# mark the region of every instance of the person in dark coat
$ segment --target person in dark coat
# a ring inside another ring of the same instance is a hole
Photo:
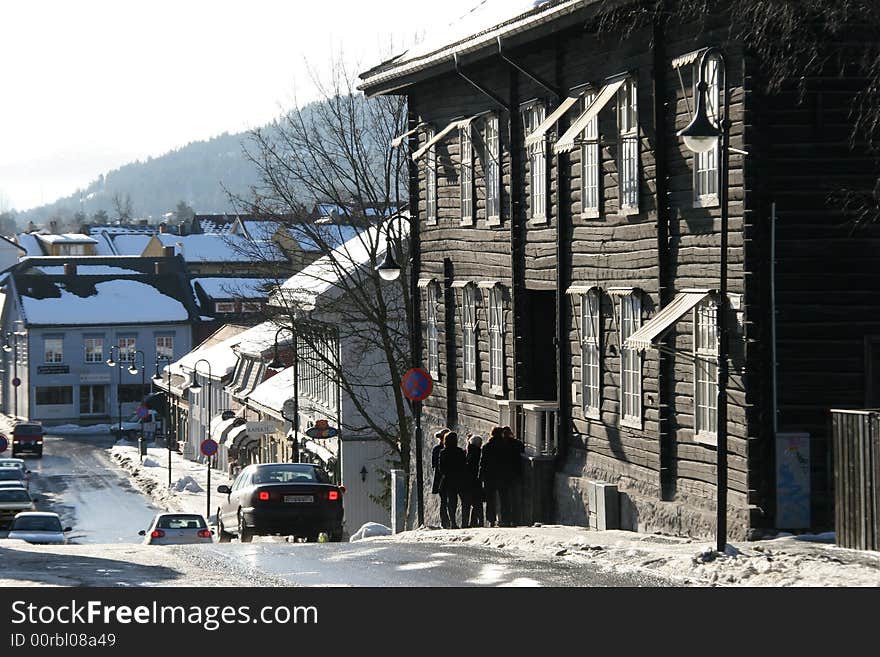
[[[441,523],[444,528],[457,529],[457,512],[458,500],[465,488],[469,486],[469,481],[467,465],[467,457],[463,449],[458,446],[458,438],[456,432],[448,432],[444,438],[444,446],[438,457],[438,469],[441,475],[440,485],[441,505]]]
[[[483,490],[486,507],[485,511],[486,519],[492,527],[509,523],[509,487],[511,479],[510,469],[511,465],[510,450],[503,436],[503,431],[501,427],[493,427],[488,442],[482,447],[479,471],[479,478],[483,485]]]
[[[522,492],[522,456],[525,450],[524,442],[516,438],[512,430],[508,425],[502,428],[503,436],[509,452],[510,463],[509,470],[509,510],[505,522],[510,526],[514,526],[520,523]]]
[[[467,458],[469,484],[462,498],[463,509],[462,514],[462,527],[482,527],[484,523],[483,502],[482,485],[479,478],[479,467],[481,456],[482,437],[475,435],[470,435],[466,452]]]
[[[438,461],[440,452],[443,448],[443,439],[446,434],[450,432],[450,429],[445,428],[433,434],[437,440],[437,444],[433,447],[431,455],[431,463],[433,472],[432,487],[431,493],[439,495],[440,491],[439,487],[440,481],[440,474],[438,470]]]

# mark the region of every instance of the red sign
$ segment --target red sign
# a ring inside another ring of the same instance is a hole
[[[200,446],[200,450],[202,454],[208,457],[212,457],[217,453],[218,449],[218,443],[210,438],[208,438],[201,442]]]
[[[412,368],[405,373],[401,383],[404,396],[411,401],[419,402],[424,400],[431,394],[433,387],[433,382],[428,372],[421,368]]]
[[[2,453],[6,451],[8,447],[8,441],[6,437],[4,435],[0,434],[0,453]]]
[[[329,438],[334,437],[338,435],[338,430],[335,428],[330,426],[328,420],[324,419],[315,420],[315,424],[304,432],[307,436],[314,439]]]

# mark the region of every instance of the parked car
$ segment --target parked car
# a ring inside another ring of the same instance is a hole
[[[316,541],[319,533],[326,532],[331,541],[341,541],[343,532],[343,487],[332,484],[328,474],[320,466],[302,463],[270,463],[249,465],[239,473],[232,486],[221,486],[216,490],[226,496],[217,511],[217,533],[219,542],[228,542],[234,534],[243,542],[250,542],[254,535],[290,535]]]
[[[213,543],[213,532],[209,529],[204,517],[198,514],[170,513],[160,513],[155,516],[148,530],[141,530],[138,534],[145,537],[144,543],[148,545],[171,545],[199,543]]]
[[[110,427],[111,433],[119,438],[127,440],[137,439],[143,432],[145,423],[161,423],[161,417],[155,410],[150,410],[148,416],[142,419],[135,414],[121,423],[121,429],[118,420],[112,423]],[[145,433],[145,437],[155,435],[156,431]],[[154,424],[155,428],[160,425]]]
[[[17,479],[12,479],[10,480],[0,480],[0,488],[20,488],[28,491],[27,482]]]
[[[9,529],[8,538],[22,540],[34,544],[67,544],[65,533],[72,531],[71,527],[62,528],[60,518],[57,513],[28,511],[16,514]]]
[[[24,488],[29,490],[29,470],[23,471],[17,468],[0,468],[0,481],[11,481],[20,483]]]
[[[26,464],[24,460],[19,458],[0,458],[0,468],[9,467],[15,467],[20,469],[24,471],[27,470]]]
[[[15,457],[19,454],[31,454],[42,458],[43,450],[43,441],[45,432],[41,424],[33,422],[20,422],[14,426],[12,433],[12,456]]]
[[[28,491],[23,488],[0,488],[0,527],[4,527],[8,526],[19,512],[26,511],[35,511],[36,507]]]

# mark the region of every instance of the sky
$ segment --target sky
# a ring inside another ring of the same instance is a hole
[[[113,168],[225,132],[236,132],[262,125],[295,104],[302,105],[318,97],[309,70],[325,75],[334,56],[341,56],[358,73],[456,19],[482,0],[392,0],[307,2],[303,0],[150,0],[1,0],[0,5],[0,60],[3,71],[0,85],[0,210],[24,210],[69,194]]]

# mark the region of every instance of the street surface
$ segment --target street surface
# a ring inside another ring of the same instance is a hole
[[[192,573],[211,573],[209,585],[367,586],[380,587],[434,586],[663,586],[666,580],[652,576],[607,572],[602,568],[561,558],[548,560],[475,545],[442,545],[414,543],[374,542],[310,544],[285,542],[280,538],[258,539],[252,544],[235,543],[161,548],[139,545],[138,531],[144,528],[157,510],[149,499],[130,485],[127,474],[110,459],[106,450],[114,443],[110,435],[47,436],[43,459],[27,459],[33,473],[31,487],[41,509],[60,513],[63,525],[75,528],[69,535],[73,546],[29,546],[15,553],[16,566],[0,574],[0,581],[22,581],[74,585],[146,586],[191,585]]]

